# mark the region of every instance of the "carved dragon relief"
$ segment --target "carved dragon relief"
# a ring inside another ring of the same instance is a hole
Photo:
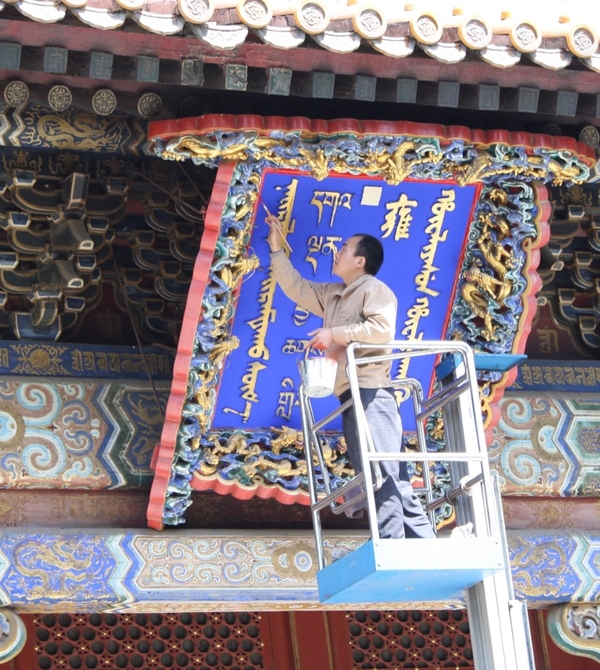
[[[464,281],[460,289],[460,294],[471,309],[471,315],[468,319],[471,323],[475,319],[483,320],[483,325],[478,327],[479,335],[487,341],[498,340],[498,324],[494,318],[494,313],[505,308],[505,301],[512,292],[514,283],[509,275],[509,271],[517,267],[517,260],[512,249],[503,245],[503,241],[510,236],[508,224],[504,217],[500,216],[494,222],[490,214],[480,215],[478,223],[481,231],[476,243],[481,256],[474,256],[471,264],[463,274]],[[488,272],[481,269],[484,265],[490,268]]]

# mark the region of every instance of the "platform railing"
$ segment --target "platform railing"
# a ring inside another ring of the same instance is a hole
[[[489,469],[473,352],[465,343],[442,341],[396,341],[384,345],[352,344],[348,349],[348,376],[352,398],[323,418],[315,421],[311,400],[301,387],[300,396],[318,566],[317,580],[321,602],[333,605],[378,602],[425,602],[463,598],[468,610],[475,666],[479,670],[535,670],[525,602],[515,600],[497,477],[492,476]],[[392,386],[411,396],[417,441],[417,452],[377,453],[374,448],[360,398],[357,371],[360,365],[423,357],[433,357],[434,380],[427,395],[419,381],[413,378],[393,380]],[[374,492],[381,483],[381,461],[420,462],[423,475],[424,508],[431,517],[440,505],[447,503],[453,506],[458,526],[473,528],[473,538],[460,533],[456,537],[412,540],[379,538]],[[354,402],[363,473],[335,489],[329,480],[319,433]],[[362,501],[366,506],[372,539],[326,565],[320,513],[327,507],[339,513]],[[428,452],[426,422],[432,416],[443,418],[445,451]],[[450,483],[443,495],[436,494],[431,485],[429,468],[433,461],[445,463],[450,475]],[[316,467],[321,471],[324,493],[318,493]]]
[[[435,509],[445,502],[454,505],[460,496],[470,497],[469,522],[473,524],[473,532],[478,537],[498,537],[501,533],[497,515],[494,511],[493,486],[489,472],[473,354],[469,346],[460,342],[438,341],[395,341],[382,345],[354,343],[348,348],[348,364],[347,371],[352,397],[321,419],[315,420],[312,400],[300,389],[304,441],[307,451],[308,475],[309,491],[319,570],[325,567],[321,514],[326,507],[338,514],[365,500],[372,540],[380,540],[376,517],[374,493],[381,485],[381,473],[378,463],[384,461],[419,463],[423,474],[423,486],[416,491],[424,500],[424,507],[435,529]],[[353,400],[359,397],[358,367],[372,363],[400,361],[418,357],[433,357],[437,369],[443,361],[450,372],[448,380],[439,379],[433,393],[426,395],[420,382],[415,378],[392,379],[392,388],[406,391],[411,398],[416,427],[417,451],[378,454],[374,448],[362,404]],[[363,471],[350,481],[334,489],[328,475],[319,434],[354,403]],[[444,412],[459,399],[461,404],[460,433],[465,437],[457,443],[447,439],[447,451],[427,452],[426,419],[433,415]],[[430,464],[441,461],[448,464],[455,477],[445,495],[436,497],[431,484]],[[323,493],[319,493],[315,465],[321,473]]]

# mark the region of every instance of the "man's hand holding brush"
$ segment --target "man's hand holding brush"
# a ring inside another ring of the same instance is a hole
[[[279,220],[272,214],[269,211],[263,203],[263,205],[267,214],[265,221],[269,228],[269,233],[267,239],[271,252],[275,252],[281,250],[284,245],[291,254],[292,250],[283,233]]]

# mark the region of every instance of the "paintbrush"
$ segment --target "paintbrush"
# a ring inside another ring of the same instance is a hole
[[[263,207],[268,216],[273,218],[276,222],[276,229],[290,253],[292,253],[292,249],[285,236],[282,230],[278,220],[273,216],[265,204],[261,201]]]

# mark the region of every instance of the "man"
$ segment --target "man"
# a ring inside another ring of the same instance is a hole
[[[378,239],[370,235],[360,234],[349,237],[334,257],[333,271],[343,282],[319,283],[306,280],[295,270],[282,248],[282,235],[278,219],[270,214],[266,219],[269,230],[268,240],[274,277],[286,295],[307,310],[323,318],[323,326],[311,332],[309,346],[327,351],[338,363],[334,392],[342,404],[351,397],[346,371],[346,347],[352,342],[383,344],[394,339],[397,308],[396,297],[389,287],[375,277],[383,262],[383,247]],[[383,484],[374,494],[380,538],[435,537],[433,529],[410,483],[405,462],[383,461],[381,465]],[[390,361],[357,366],[361,399],[375,448],[379,452],[398,452],[402,447],[402,427],[390,378]],[[342,413],[342,425],[350,459],[355,470],[360,471],[361,463],[354,407]]]

